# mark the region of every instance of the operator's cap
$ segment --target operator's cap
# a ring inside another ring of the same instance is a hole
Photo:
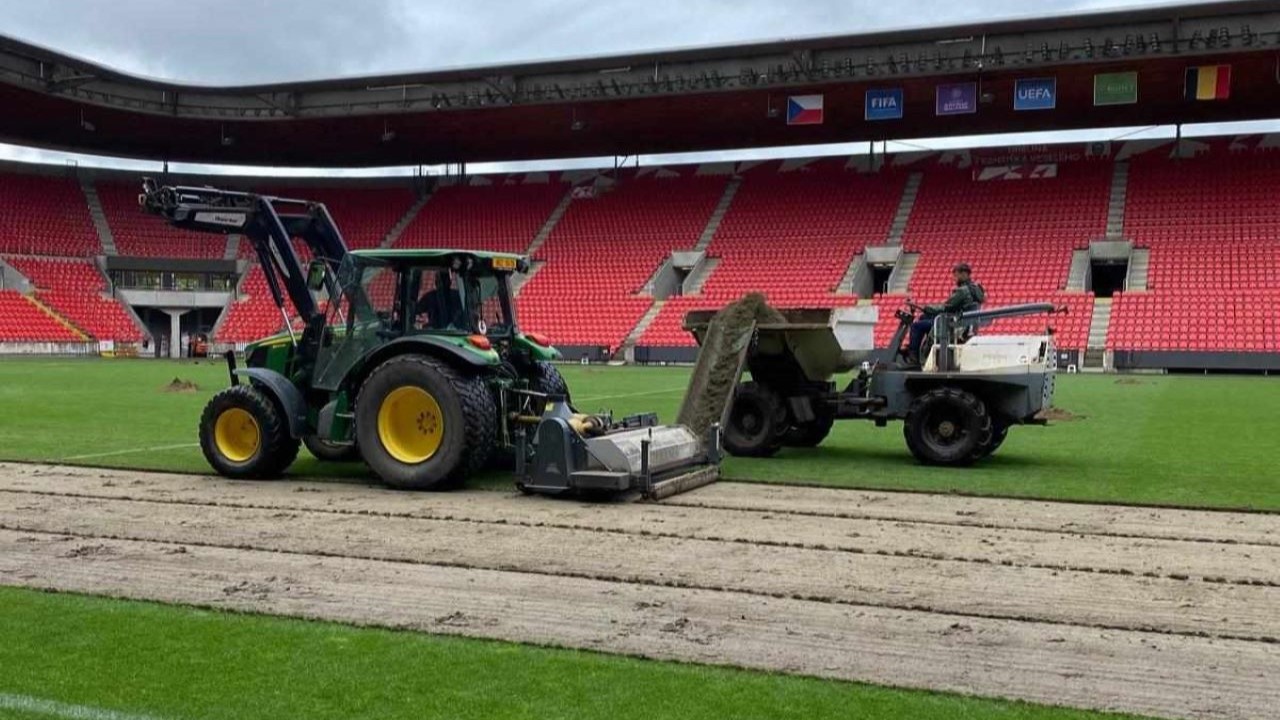
[[[971,273],[971,269],[970,264],[963,262],[956,264],[953,268],[953,272],[962,272]]]

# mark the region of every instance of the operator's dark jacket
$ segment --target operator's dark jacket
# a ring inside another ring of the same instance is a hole
[[[955,289],[945,302],[940,305],[930,305],[925,308],[926,313],[933,315],[944,313],[952,314],[977,310],[985,300],[985,290],[978,284],[970,280],[958,283]]]

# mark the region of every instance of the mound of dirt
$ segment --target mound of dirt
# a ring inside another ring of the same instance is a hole
[[[1085,420],[1087,416],[1081,414],[1077,414],[1067,409],[1055,407],[1051,407],[1038,414],[1037,418],[1048,420],[1052,422],[1069,422]]]
[[[173,380],[162,388],[162,392],[181,393],[185,393],[196,392],[200,390],[198,384],[190,380],[185,380],[175,377]]]

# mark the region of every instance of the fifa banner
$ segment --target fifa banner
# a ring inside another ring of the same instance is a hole
[[[902,88],[894,88],[890,89],[875,89],[866,91],[864,119],[868,121],[878,121],[900,119],[904,118],[904,97]]]
[[[1130,72],[1105,73],[1094,75],[1093,102],[1094,106],[1129,105],[1138,103],[1138,74],[1135,70]]]
[[[815,95],[789,96],[787,106],[787,125],[822,125],[824,120],[824,96],[820,94]]]
[[[937,116],[973,114],[977,112],[978,99],[977,82],[937,85],[935,101]]]
[[[981,181],[1004,180],[1030,180],[1054,178],[1058,176],[1058,166],[1055,162],[1048,164],[1005,166],[996,166],[984,167],[975,169],[973,175],[975,180]]]
[[[1037,78],[1033,79],[1020,79],[1015,82],[1014,111],[1052,110],[1056,108],[1056,101],[1057,93],[1056,78]]]

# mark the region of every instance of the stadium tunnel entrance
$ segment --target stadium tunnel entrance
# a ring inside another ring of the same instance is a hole
[[[1094,259],[1090,265],[1090,287],[1096,297],[1107,298],[1113,297],[1116,293],[1125,291],[1128,278],[1129,266],[1128,260]]]

